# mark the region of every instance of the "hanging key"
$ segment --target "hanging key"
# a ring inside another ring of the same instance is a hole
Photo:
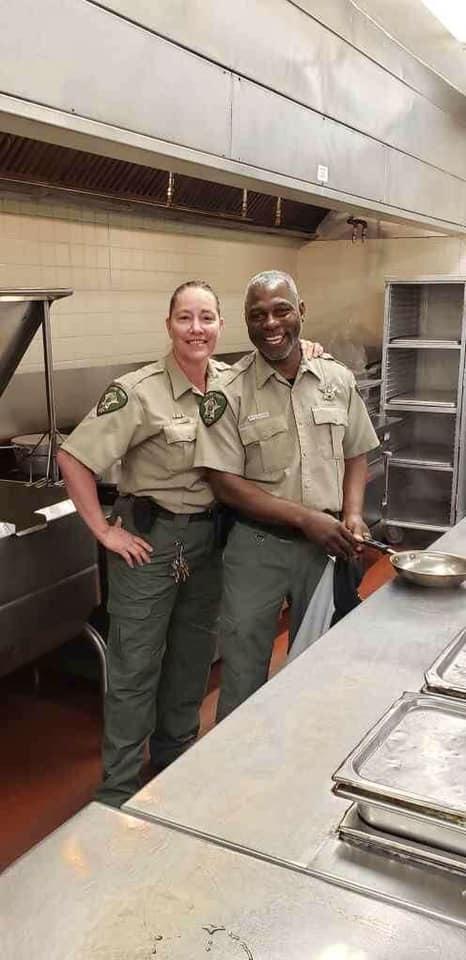
[[[176,547],[176,555],[171,565],[171,574],[174,578],[177,584],[186,582],[190,574],[190,569],[184,555],[184,546],[181,541],[177,540],[175,545]]]

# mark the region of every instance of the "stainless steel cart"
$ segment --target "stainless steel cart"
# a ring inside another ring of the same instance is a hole
[[[381,398],[381,414],[387,417],[396,415],[399,421],[392,425],[386,439],[383,517],[392,526],[438,531],[446,530],[465,516],[465,456],[459,441],[466,422],[464,381],[465,369],[465,299],[466,279],[458,277],[421,277],[410,280],[387,280],[386,286]]]
[[[0,398],[13,377],[19,363],[38,330],[42,327],[45,386],[49,427],[43,437],[47,452],[43,478],[27,482],[15,473],[8,478],[0,477],[0,677],[34,660],[82,633],[93,643],[100,660],[104,690],[107,682],[105,641],[87,619],[100,600],[96,543],[67,497],[60,479],[56,459],[58,440],[54,393],[51,332],[49,314],[51,304],[56,300],[70,295],[72,290],[0,289]],[[14,447],[7,444],[4,451]]]

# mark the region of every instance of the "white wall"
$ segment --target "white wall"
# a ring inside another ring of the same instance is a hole
[[[370,240],[353,244],[348,240],[313,242],[307,243],[299,250],[297,272],[300,291],[307,305],[308,319],[304,327],[308,336],[319,340],[331,348],[334,337],[347,338],[358,345],[377,347],[381,346],[383,326],[384,280],[389,277],[409,278],[421,275],[466,275],[466,241],[455,238],[431,238]]]
[[[0,287],[70,287],[75,291],[72,297],[57,302],[52,309],[52,325],[55,368],[63,368],[149,361],[162,355],[167,345],[164,321],[171,292],[179,283],[192,278],[206,279],[220,294],[226,324],[220,347],[222,352],[246,349],[249,343],[242,317],[243,292],[248,279],[259,270],[275,268],[295,273],[299,243],[293,240],[282,240],[262,235],[167,223],[141,215],[97,210],[80,206],[62,206],[34,201],[2,199],[0,203]],[[31,345],[21,365],[22,372],[41,368],[43,362],[40,334]]]

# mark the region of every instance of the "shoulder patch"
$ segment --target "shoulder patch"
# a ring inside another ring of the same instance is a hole
[[[209,391],[202,398],[199,408],[202,421],[208,427],[217,422],[223,414],[227,405],[227,399],[224,393],[220,391]]]
[[[114,383],[107,388],[99,401],[96,410],[97,416],[99,416],[116,411],[124,407],[128,402],[128,395],[121,385]]]

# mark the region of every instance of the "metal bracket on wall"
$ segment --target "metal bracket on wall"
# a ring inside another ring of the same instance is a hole
[[[363,244],[367,236],[368,224],[366,220],[359,218],[351,217],[347,219],[347,224],[353,226],[352,237],[352,242],[355,243],[358,238],[358,231],[360,227],[360,235],[361,241]]]

